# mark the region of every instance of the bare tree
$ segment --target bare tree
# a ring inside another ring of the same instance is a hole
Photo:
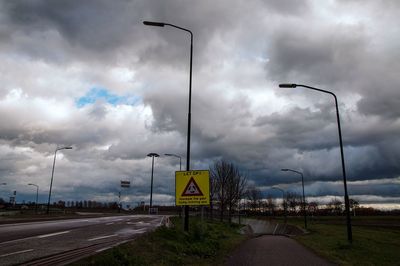
[[[351,210],[352,209],[354,216],[356,216],[356,210],[359,206],[359,202],[358,201],[354,199],[350,199],[349,201],[350,205]]]
[[[227,202],[228,212],[229,222],[231,222],[231,219],[235,208],[244,194],[247,181],[246,177],[241,175],[239,170],[231,164],[234,169],[231,170],[232,174],[230,178],[228,179],[228,183],[226,189]]]
[[[247,198],[250,202],[250,208],[252,211],[256,211],[260,206],[262,197],[262,195],[261,191],[257,188],[253,186],[250,186],[246,191],[246,196]]]
[[[318,208],[318,202],[314,201],[312,201],[308,203],[308,208],[307,212],[313,216],[313,215],[317,214],[319,206]]]
[[[227,208],[228,212],[229,221],[231,221],[231,217],[234,210],[241,198],[243,197],[246,185],[246,177],[242,175],[238,169],[233,163],[229,163],[224,160],[219,160],[212,166],[210,170],[211,180],[211,187],[212,194],[216,202],[219,206],[220,214],[220,221],[224,220],[223,219],[224,212]]]
[[[213,219],[214,202],[218,202],[217,191],[218,191],[217,186],[217,180],[213,175],[211,170],[210,183],[210,218]]]
[[[343,209],[343,203],[335,197],[335,198],[330,201],[327,205],[327,209],[331,211],[333,213],[338,215],[342,213]]]
[[[300,206],[298,207],[302,206],[302,198],[299,194],[290,192],[289,192],[287,193],[286,194],[286,199],[288,206],[291,210],[292,212],[296,213],[297,211],[297,207]]]
[[[269,210],[270,215],[273,215],[275,211],[276,205],[274,200],[270,194],[268,194],[267,198],[267,202],[266,202],[268,210]]]

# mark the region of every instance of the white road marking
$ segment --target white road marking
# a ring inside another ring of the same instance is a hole
[[[16,242],[27,240],[31,239],[36,238],[35,236],[33,237],[28,237],[20,239],[11,240],[9,241],[1,242],[0,245],[4,245],[9,244]]]
[[[45,238],[58,235],[69,233],[71,231],[61,231],[63,232],[51,233],[53,234],[48,234],[37,236],[37,238]]]
[[[0,255],[0,257],[4,257],[12,255],[16,255],[17,254],[29,252],[35,250],[33,249],[27,249],[29,250],[24,250],[11,253]]]
[[[275,228],[273,232],[273,234],[274,236],[277,229],[279,224],[276,224]]]
[[[107,238],[117,236],[117,234],[112,234],[114,235],[103,236],[89,239],[86,241],[91,241]]]
[[[107,223],[106,225],[111,225],[115,223],[113,222],[109,222],[111,223]]]
[[[114,247],[124,243],[128,242],[128,240],[124,240],[124,241],[119,242],[107,247],[102,248],[95,251],[97,253],[101,252]]]
[[[141,222],[137,222],[137,224],[145,226],[150,226],[151,224],[151,223],[140,221]]]
[[[142,228],[140,229],[132,230],[133,232],[138,233],[142,233],[147,231],[147,229],[146,228]]]
[[[63,233],[67,233],[71,231],[63,231],[65,232],[61,232],[53,234],[45,235],[33,236],[19,239],[11,240],[3,242],[0,242],[0,246],[1,245],[11,244],[17,242],[24,241],[37,238],[44,238],[50,236],[59,234]]]
[[[111,245],[110,247],[106,247],[101,249],[96,250],[95,252],[98,253],[109,249],[113,247]]]

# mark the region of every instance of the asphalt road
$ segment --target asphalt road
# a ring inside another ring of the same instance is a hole
[[[93,247],[91,251],[86,252],[98,252],[127,241],[134,238],[138,235],[151,230],[159,226],[164,216],[152,215],[130,215],[128,216],[119,216],[81,219],[74,219],[13,224],[0,225],[0,265],[12,265],[19,264],[36,259],[73,250],[78,250],[87,247]]]
[[[280,266],[284,265],[309,266],[316,265],[320,266],[329,265],[334,265],[313,253],[297,242],[289,237],[276,235],[266,235],[250,239],[243,243],[232,255],[228,260],[226,264],[228,266],[262,266],[266,265],[273,266],[275,265]]]

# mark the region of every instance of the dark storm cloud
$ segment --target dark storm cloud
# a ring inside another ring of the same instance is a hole
[[[273,142],[279,144],[292,148],[297,148],[303,150],[309,150],[330,149],[337,146],[337,134],[335,116],[334,110],[326,106],[320,106],[320,110],[312,111],[309,109],[302,109],[297,107],[284,114],[274,113],[268,116],[257,118],[254,125],[262,130],[269,130],[274,133]]]
[[[386,88],[382,87],[385,85],[377,83],[377,86],[370,89],[370,95],[365,97],[358,102],[358,108],[360,112],[369,115],[376,115],[381,116],[387,119],[396,120],[400,115],[400,108],[397,107],[400,106],[400,96],[398,92],[394,90],[398,89],[398,84],[400,84],[400,78],[397,78],[397,80],[385,86],[389,86]],[[382,82],[387,82],[386,80]]]
[[[379,22],[379,30],[366,26],[365,22],[328,24],[323,21],[319,24],[303,19],[283,22],[288,26],[276,32],[268,51],[271,60],[266,64],[267,76],[279,83],[291,82],[313,86],[335,92],[338,96],[341,113],[342,129],[344,139],[346,164],[349,180],[362,180],[398,177],[400,173],[398,148],[400,128],[398,123],[400,94],[397,88],[400,83],[398,72],[400,58],[398,50],[384,41],[384,36],[398,44],[399,40],[395,35],[390,36],[385,33],[383,22]],[[304,151],[310,150],[316,155],[327,149],[337,149],[338,142],[336,121],[334,116],[333,99],[299,88],[294,91],[280,91],[281,95],[292,93],[296,95],[299,107],[292,108],[289,112],[259,117],[254,126],[272,130],[276,134],[274,142],[286,146],[300,149],[295,153],[300,154]],[[314,169],[322,165],[326,166],[328,160],[339,160],[336,156],[315,159],[308,158],[308,162],[303,161],[300,168],[311,175],[311,179],[317,181],[322,173]],[[369,1],[365,9],[379,9],[387,20],[396,11],[383,8],[375,3]],[[381,185],[377,193],[397,196],[395,190],[399,189],[398,185],[393,187]],[[318,103],[314,107],[317,111],[301,108],[305,98]],[[335,180],[335,176],[340,177],[340,172],[332,169],[324,174],[330,176],[324,180]],[[351,95],[356,95],[359,99],[353,107],[346,102]],[[368,184],[363,189],[353,188],[356,194],[368,193]],[[320,194],[333,192],[328,187],[321,189]],[[324,101],[325,110],[320,109],[321,100]],[[304,98],[298,97],[302,93]]]
[[[290,26],[276,34],[269,51],[270,61],[267,65],[268,76],[279,82],[296,82],[315,86],[336,92],[340,99],[351,93],[358,93],[362,97],[357,104],[359,112],[368,115],[377,115],[389,119],[394,119],[400,116],[398,105],[400,98],[397,87],[400,82],[400,78],[396,70],[400,68],[399,62],[400,56],[399,52],[388,46],[383,50],[379,49],[380,42],[363,24],[349,25],[338,24],[334,25],[314,25],[305,24],[303,20],[299,25],[287,23]],[[389,48],[391,56],[387,56],[389,52]]]
[[[18,26],[17,29],[30,33],[33,31],[43,31],[54,29],[58,31],[68,41],[73,45],[80,45],[90,50],[96,50],[107,51],[107,49],[112,48],[117,44],[121,44],[127,36],[124,32],[130,27],[132,23],[131,16],[123,15],[130,10],[130,3],[126,1],[115,1],[110,9],[109,1],[99,1],[87,0],[78,2],[76,1],[59,1],[36,0],[32,1],[8,1],[3,6],[8,9],[9,19]],[[118,24],[118,27],[113,26]]]
[[[156,46],[160,46],[160,42],[154,36],[158,29],[145,27],[141,22],[146,19],[165,20],[170,23],[187,24],[187,20],[184,16],[188,17],[195,12],[186,5],[182,5],[176,1],[167,2],[163,1],[152,1],[147,4],[140,1],[115,1],[111,3],[107,1],[95,1],[91,0],[79,1],[58,1],[38,0],[34,1],[13,1],[3,3],[3,8],[8,11],[8,21],[10,30],[5,38],[11,38],[16,31],[21,31],[34,37],[37,32],[43,33],[36,38],[42,41],[45,47],[50,45],[46,40],[46,35],[51,31],[55,31],[68,43],[70,51],[69,56],[79,56],[98,60],[103,56],[109,60],[118,56],[122,56],[118,50],[126,46],[136,52],[142,46],[143,54],[135,55],[144,60],[164,60],[168,62],[172,60],[179,60],[182,49],[188,47],[182,36],[180,32],[172,31],[168,34],[162,35],[170,44],[167,49],[154,49],[146,39],[153,40]],[[46,56],[46,53],[38,48],[39,53],[31,56]],[[140,44],[146,41],[146,48]],[[178,11],[183,16],[175,16]],[[190,24],[186,27],[198,28]],[[31,49],[24,52],[35,51]],[[63,54],[67,51],[59,51]]]
[[[287,14],[300,15],[305,13],[303,12],[308,12],[310,8],[310,4],[308,0],[302,1],[301,4],[294,4],[293,1],[289,0],[280,0],[282,1],[276,0],[262,0],[261,3],[265,5],[266,9],[273,13],[277,12],[277,13],[285,15]]]
[[[372,195],[370,196],[384,195],[392,197],[400,197],[399,182],[399,178],[395,179],[386,179],[381,181],[375,180],[359,182],[349,182],[348,185],[349,194],[353,197],[361,195]],[[316,182],[311,184],[307,183],[305,185],[307,189],[307,195],[312,196],[335,195],[344,195],[343,182]],[[299,189],[293,186],[290,186],[291,189]]]
[[[335,113],[333,109],[324,105],[315,111],[308,109],[301,109],[297,107],[286,113],[279,114],[275,113],[268,116],[260,117],[256,119],[255,124],[260,130],[267,130],[274,134],[268,141],[280,146],[294,149],[294,153],[300,155],[308,151],[312,156],[307,159],[311,162],[303,165],[305,171],[309,172],[310,174],[316,172],[312,169],[324,164],[325,159],[337,160],[338,164],[338,147],[339,143]],[[400,142],[396,137],[399,131],[397,127],[392,127],[389,122],[386,127],[382,124],[374,126],[374,122],[370,125],[366,124],[352,124],[351,120],[345,119],[342,124],[344,135],[345,152],[348,169],[348,178],[351,180],[358,180],[380,178],[388,177],[392,178],[398,176],[400,169],[398,162],[400,159],[398,151],[398,147]],[[339,172],[332,169],[324,174],[330,176],[329,180],[334,180]],[[320,157],[319,153],[333,149],[331,153],[335,157]],[[322,172],[317,175],[313,174],[313,180],[320,180]],[[364,128],[356,128],[361,125]],[[382,135],[388,136],[382,139]]]
[[[327,180],[336,180],[341,176],[338,143],[337,129],[333,123],[327,130],[320,130],[318,126],[309,132],[306,130],[300,132],[298,126],[293,130],[289,127],[283,127],[285,130],[275,137],[273,141],[276,144],[293,147],[293,154],[288,161],[301,157],[300,168],[313,180],[317,181],[322,179]],[[356,145],[352,145],[351,139],[357,138],[357,135],[352,135],[344,138],[351,140],[345,141],[345,155],[347,170],[347,178],[350,180],[364,180],[380,178],[393,178],[398,176],[400,172],[400,168],[398,163],[400,159],[398,151],[399,141],[388,141],[377,139],[372,142],[367,142],[368,136],[363,140],[358,140]],[[291,121],[292,116],[282,118],[282,121]],[[363,142],[363,145],[359,145],[359,142]],[[276,150],[277,154],[282,151]],[[321,165],[325,166],[322,169]],[[360,138],[365,137],[361,135]],[[294,134],[293,138],[290,137]]]
[[[293,24],[276,34],[269,51],[270,56],[270,61],[267,67],[268,72],[271,78],[278,81],[296,79],[307,83],[322,84],[327,84],[331,88],[342,87],[341,90],[345,91],[348,89],[342,85],[352,85],[353,77],[360,77],[360,66],[368,59],[367,42],[366,38],[363,34],[363,28],[359,26],[353,26],[353,28],[347,28],[338,26],[325,29],[309,27],[309,25],[297,25]],[[314,35],[318,35],[317,39]]]
[[[67,53],[62,59],[68,61],[70,56],[87,58],[89,54],[92,60],[99,60],[99,56],[111,60],[124,55],[120,53],[134,53],[141,63],[153,63],[157,65],[161,62],[177,64],[182,67],[182,64],[187,64],[186,60],[189,47],[189,35],[176,29],[147,27],[142,24],[143,20],[162,21],[190,29],[195,35],[195,41],[196,65],[203,61],[203,57],[208,56],[197,51],[204,50],[213,37],[221,35],[227,36],[238,27],[248,27],[256,24],[251,19],[263,18],[263,12],[278,12],[284,14],[300,14],[309,8],[308,1],[300,5],[294,5],[289,1],[257,1],[245,3],[238,1],[222,2],[208,1],[193,1],[184,4],[180,1],[113,1],[113,3],[104,0],[64,1],[36,0],[32,1],[12,1],[2,2],[2,8],[7,11],[4,21],[8,26],[8,31],[2,34],[6,40],[11,38],[20,31],[35,38],[43,43],[43,49],[39,46],[34,49],[24,45],[25,52],[31,52],[33,56],[46,57],[46,48],[58,48],[50,46],[48,33],[55,30],[68,45],[60,53]],[[236,18],[240,16],[248,17],[244,22]],[[61,55],[54,54],[53,60]],[[48,49],[47,54],[51,54],[52,49]],[[29,46],[38,46],[32,42]]]
[[[161,91],[155,91],[147,94],[144,99],[144,103],[150,105],[153,113],[154,121],[151,127],[152,130],[164,132],[173,131],[185,132],[187,125],[186,117],[187,117],[187,102],[186,96],[187,92],[182,90],[181,92],[173,93],[169,93],[175,89],[167,85],[169,81],[168,80],[163,83]]]

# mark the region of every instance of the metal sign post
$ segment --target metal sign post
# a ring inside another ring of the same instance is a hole
[[[120,184],[121,188],[130,188],[130,181],[122,180],[121,179]],[[119,193],[119,211],[120,213],[122,208],[121,197],[121,190]]]

